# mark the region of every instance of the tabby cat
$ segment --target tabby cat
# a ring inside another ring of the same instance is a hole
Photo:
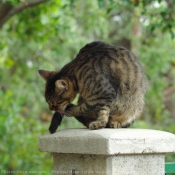
[[[93,130],[106,127],[111,128],[123,128],[128,127],[133,123],[135,119],[139,117],[142,111],[144,104],[144,95],[147,89],[147,79],[139,62],[135,55],[128,50],[122,47],[116,47],[100,41],[96,41],[86,45],[80,50],[75,59],[66,65],[59,71],[53,71],[39,70],[39,74],[46,80],[45,98],[51,110],[55,111],[61,115],[65,114],[67,116],[73,116],[88,128]],[[80,95],[77,107],[71,103],[78,93]],[[57,129],[53,129],[53,132]]]

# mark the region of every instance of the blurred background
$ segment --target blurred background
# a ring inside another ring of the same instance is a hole
[[[16,171],[12,174],[28,174],[26,171],[36,171],[36,173],[43,170],[47,174],[51,174],[52,164],[52,158],[51,154],[38,151],[38,136],[48,133],[48,128],[52,117],[44,98],[44,92],[45,82],[38,74],[38,69],[54,70],[58,70],[75,57],[79,50],[87,43],[97,40],[105,41],[111,44],[123,46],[132,51],[139,59],[149,80],[149,87],[145,99],[145,109],[140,119],[136,121],[132,127],[137,128],[157,129],[175,133],[175,0],[69,0],[0,0],[0,131],[0,171],[6,174],[11,174],[7,171]],[[67,118],[65,117],[59,129],[84,127],[73,118]],[[166,157],[166,161],[171,161],[175,160],[175,156],[171,155]]]

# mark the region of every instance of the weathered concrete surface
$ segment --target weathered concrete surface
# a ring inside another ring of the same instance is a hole
[[[111,167],[112,171],[111,170],[110,174],[106,173],[106,175],[145,175],[163,175],[165,174],[164,165],[165,164],[164,159],[164,155],[151,154],[145,155],[147,154],[140,155],[127,155],[113,156],[111,157],[112,163]],[[107,166],[107,169],[109,169],[109,166]]]
[[[69,175],[164,175],[164,155],[131,155],[109,156],[102,155],[72,154],[60,154],[54,153],[53,155],[54,159],[53,160],[54,164],[53,169],[53,174],[56,175],[64,175],[62,174]]]
[[[139,129],[103,129],[99,130],[79,129],[69,129],[67,130],[58,131],[54,134],[50,134],[46,135],[40,137],[39,142],[39,149],[42,151],[58,153],[68,153],[91,154],[104,155],[137,154],[155,154],[170,153],[175,152],[175,135],[167,132],[159,131],[155,130]]]

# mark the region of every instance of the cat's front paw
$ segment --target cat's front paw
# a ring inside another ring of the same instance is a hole
[[[90,123],[89,125],[89,129],[93,130],[98,129],[104,128],[105,127],[107,123],[105,121],[101,120],[102,121],[95,121]]]

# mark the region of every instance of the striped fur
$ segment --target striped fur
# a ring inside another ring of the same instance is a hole
[[[73,116],[90,129],[97,129],[106,127],[113,128],[128,127],[133,123],[135,119],[139,117],[142,111],[144,104],[144,94],[146,93],[147,85],[147,79],[139,62],[135,55],[123,47],[116,47],[103,42],[93,42],[86,45],[81,49],[75,59],[65,66],[58,72],[52,72],[41,70],[39,71],[41,76],[46,80],[46,84],[45,97],[51,110],[62,112],[66,109],[65,113],[69,116]],[[80,94],[78,105],[68,108],[65,107],[71,103],[77,94]]]

